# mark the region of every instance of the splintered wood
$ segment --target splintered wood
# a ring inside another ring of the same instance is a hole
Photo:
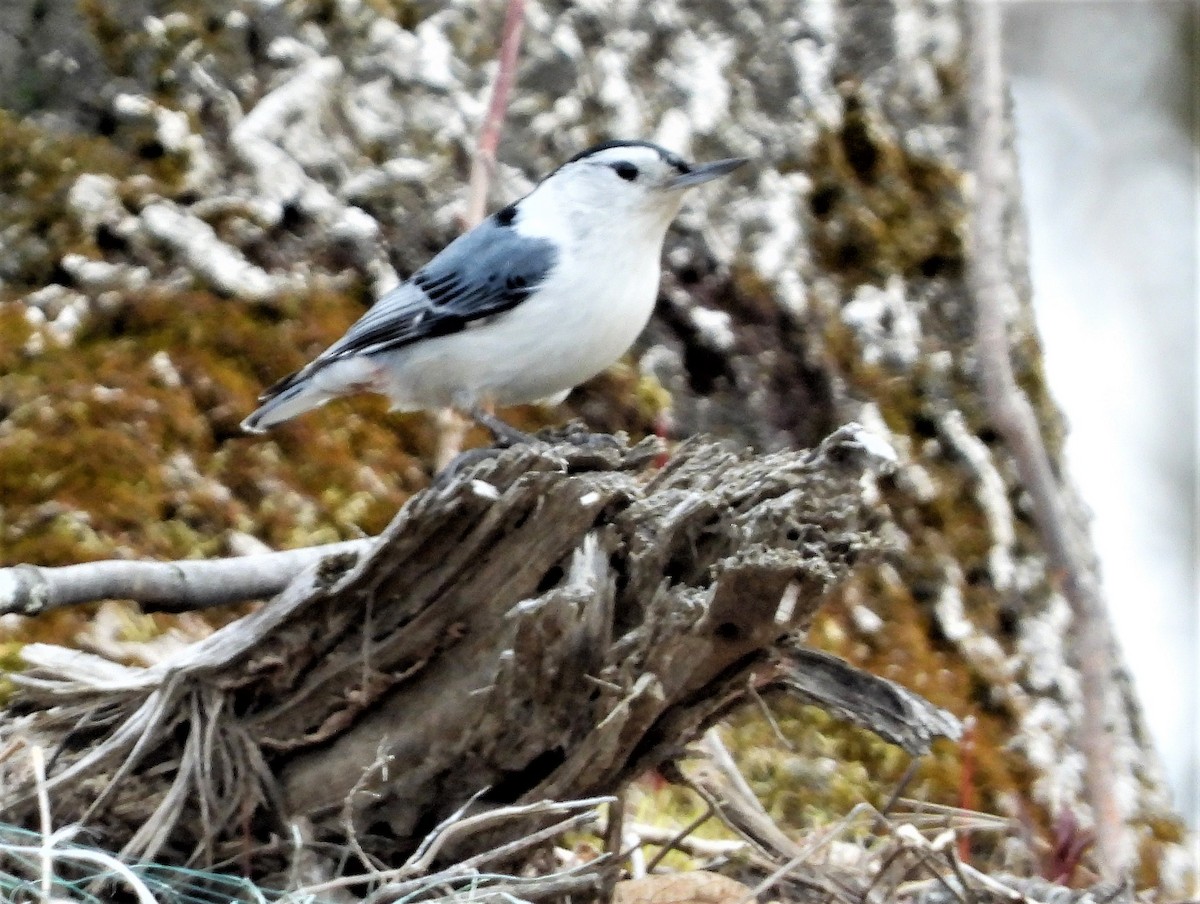
[[[954,720],[885,682],[864,676],[853,700],[837,695],[834,664],[809,662],[826,676],[805,686],[797,638],[826,596],[875,543],[868,481],[888,457],[859,427],[843,427],[813,451],[756,455],[701,438],[683,444],[660,470],[652,468],[657,446],[577,437],[506,450],[412,499],[365,553],[330,558],[301,572],[273,601],[164,663],[148,669],[125,668],[83,653],[33,644],[5,725],[0,750],[33,744],[55,752],[44,783],[59,823],[81,823],[123,855],[208,865],[255,852],[255,870],[285,870],[300,824],[307,840],[352,846],[374,869],[402,865],[432,829],[474,800],[473,808],[608,795],[629,778],[668,759],[746,694],[751,671],[760,689],[792,688],[917,750],[934,734],[955,732]],[[0,805],[13,823],[37,825],[36,785],[21,756],[0,757]],[[507,822],[470,842],[495,844],[529,830],[528,820],[519,831]]]

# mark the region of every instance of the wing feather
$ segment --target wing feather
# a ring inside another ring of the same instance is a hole
[[[304,368],[278,382],[265,392],[260,400],[268,400],[334,362],[350,357],[391,351],[422,339],[452,334],[509,311],[525,300],[545,279],[557,262],[557,253],[550,241],[522,236],[493,216],[452,243],[408,280],[383,296],[336,342]]]

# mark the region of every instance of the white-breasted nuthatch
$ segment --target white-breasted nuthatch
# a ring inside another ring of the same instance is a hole
[[[243,429],[256,433],[343,395],[366,391],[387,395],[395,410],[455,407],[479,417],[481,405],[563,401],[570,390],[618,360],[631,346],[650,318],[659,286],[661,253],[667,228],[679,210],[685,190],[727,174],[746,162],[744,157],[691,166],[671,152],[647,141],[610,141],[576,155],[545,178],[529,194],[492,215],[453,242],[405,282],[379,299],[338,341],[302,369],[266,390],[260,407],[243,422]]]

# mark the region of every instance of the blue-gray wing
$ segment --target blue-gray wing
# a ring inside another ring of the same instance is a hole
[[[339,341],[317,360],[380,352],[393,349],[417,340],[457,332],[477,321],[508,311],[525,300],[553,268],[556,256],[554,246],[546,240],[519,236],[512,228],[500,226],[493,216],[454,241],[409,280],[380,299]]]
[[[503,313],[519,305],[541,284],[554,266],[557,256],[554,246],[546,240],[521,236],[510,226],[511,216],[501,222],[495,215],[451,243],[407,281],[382,297],[334,344],[303,369],[269,388],[262,398],[270,398],[327,365],[341,359],[393,350],[418,340],[451,334]]]

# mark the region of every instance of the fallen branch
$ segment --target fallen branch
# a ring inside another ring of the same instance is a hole
[[[292,550],[215,560],[185,560],[170,562],[111,560],[59,567],[20,565],[0,569],[0,614],[39,615],[58,608],[110,599],[125,599],[141,603],[146,610],[178,613],[267,598],[280,592],[304,569],[333,557],[342,570],[357,556],[368,550],[373,539],[366,538]]]

